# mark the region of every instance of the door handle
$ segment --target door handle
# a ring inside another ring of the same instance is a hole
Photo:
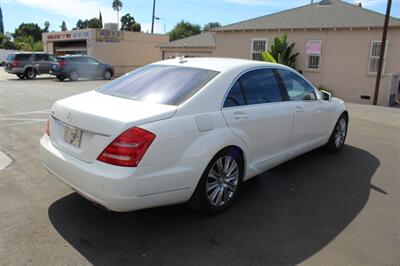
[[[234,112],[234,118],[238,120],[241,119],[246,119],[248,118],[248,114],[246,112],[238,111],[236,112]]]
[[[295,112],[304,112],[304,108],[300,106],[295,106]]]

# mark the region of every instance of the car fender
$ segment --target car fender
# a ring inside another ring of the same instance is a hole
[[[29,64],[24,67],[24,72],[29,68],[33,68],[36,72],[36,74],[40,74],[39,68],[32,64]]]
[[[141,162],[142,165],[156,164],[161,164],[169,162],[173,162],[178,163],[190,160],[199,162],[197,166],[203,172],[211,160],[218,152],[227,147],[232,146],[238,147],[243,153],[245,171],[247,177],[247,160],[248,146],[227,127],[220,111],[208,113],[213,122],[213,126],[207,130],[200,131],[196,121],[196,117],[205,115],[203,114],[175,117],[139,126],[155,134],[156,138]],[[192,177],[192,185],[196,185],[201,175]]]

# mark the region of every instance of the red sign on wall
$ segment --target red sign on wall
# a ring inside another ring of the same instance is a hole
[[[51,41],[56,40],[61,40],[70,39],[71,37],[71,33],[53,33],[55,34],[51,34],[47,35],[47,40]]]

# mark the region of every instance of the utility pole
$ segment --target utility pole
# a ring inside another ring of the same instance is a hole
[[[388,28],[389,18],[390,20],[390,15],[392,0],[388,0],[387,5],[387,7],[385,19],[381,44],[380,56],[379,61],[377,74],[376,78],[375,93],[374,91],[373,105],[377,105],[380,84],[382,71],[384,58],[386,46],[386,41]]]
[[[154,30],[155,13],[155,10],[156,0],[153,0],[153,8],[152,19],[151,34],[153,34]]]

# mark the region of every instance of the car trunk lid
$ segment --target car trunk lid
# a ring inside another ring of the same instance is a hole
[[[87,162],[93,162],[104,149],[120,134],[127,129],[133,127],[156,121],[170,118],[175,114],[177,107],[168,105],[146,103],[102,94],[94,91],[92,91],[64,99],[55,103],[51,113],[52,117],[50,125],[50,134],[52,142],[57,146],[75,157]],[[70,141],[72,136],[76,141]]]

